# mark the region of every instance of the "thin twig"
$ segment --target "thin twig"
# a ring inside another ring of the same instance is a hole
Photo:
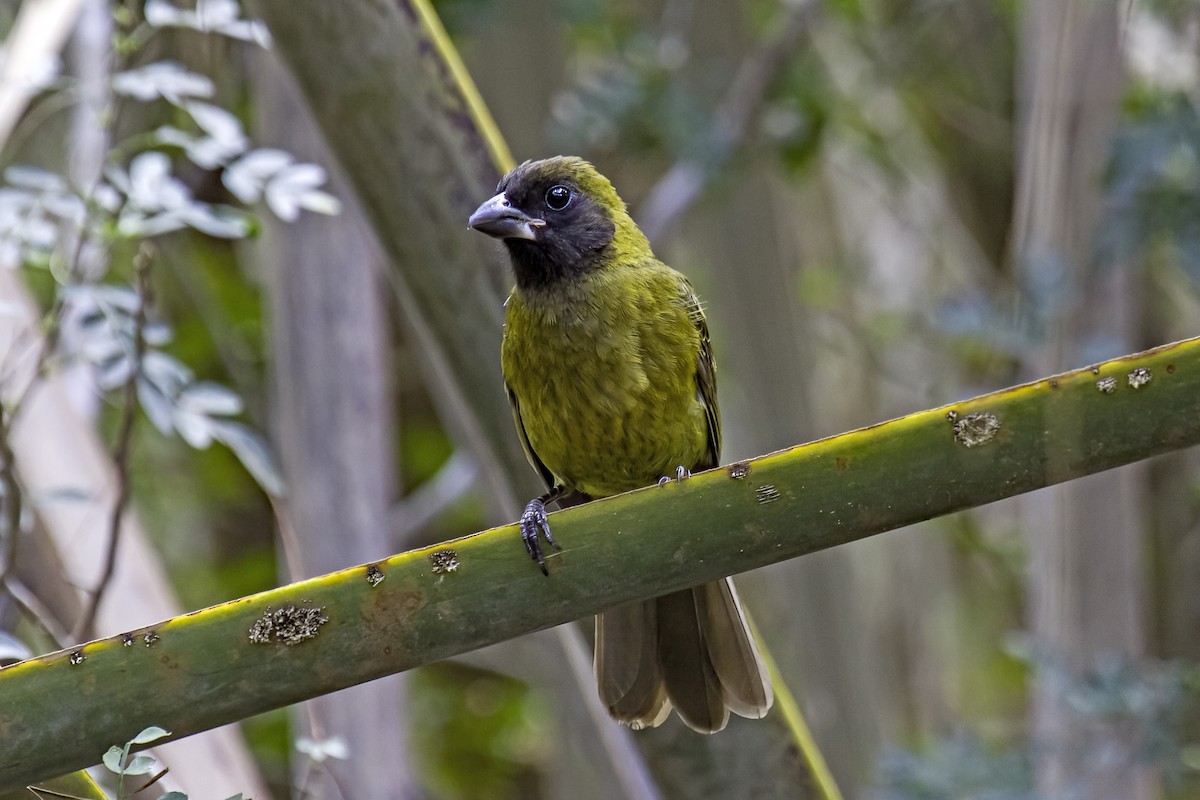
[[[389,509],[389,536],[394,546],[401,550],[414,547],[417,536],[429,523],[455,504],[463,496],[475,488],[480,472],[477,462],[461,450],[456,450],[431,478]]]
[[[43,631],[59,648],[66,647],[71,640],[69,632],[59,624],[58,619],[33,591],[14,575],[8,575],[2,587],[31,620],[35,622]]]
[[[21,526],[22,508],[22,493],[16,474],[15,459],[11,444],[11,426],[13,411],[0,405],[0,467],[0,484],[3,494],[3,512],[0,516],[3,520],[3,565],[0,569],[0,584],[5,583],[15,568],[18,538]]]
[[[290,506],[286,499],[267,493],[267,499],[271,506],[278,530],[280,545],[283,551],[284,565],[289,577],[290,582],[299,581],[305,577],[309,577],[305,571],[299,542],[292,522]]]
[[[789,57],[820,11],[820,4],[814,0],[797,0],[792,6],[779,32],[769,41],[746,57],[716,110],[707,141],[698,151],[706,154],[702,160],[686,157],[675,163],[651,189],[636,215],[641,229],[653,243],[659,240],[678,220],[695,201],[710,178],[729,158],[742,141],[751,122],[763,105],[769,87],[787,65]]]
[[[47,797],[54,798],[62,798],[65,800],[80,800],[78,796],[43,787],[34,786],[30,785],[25,788],[39,798]]]
[[[117,484],[117,495],[110,516],[108,545],[102,574],[99,583],[92,592],[85,609],[72,633],[74,639],[79,640],[91,631],[102,596],[111,580],[114,571],[123,515],[128,504],[130,492],[129,459],[133,430],[137,414],[137,389],[146,348],[145,331],[150,292],[149,281],[149,269],[154,247],[144,241],[134,259],[135,280],[139,301],[134,320],[133,343],[133,365],[124,387],[124,399],[121,418],[112,454]]]
[[[166,776],[169,772],[169,768],[163,768],[139,788],[132,791],[129,795],[134,795],[144,791],[152,786]]]

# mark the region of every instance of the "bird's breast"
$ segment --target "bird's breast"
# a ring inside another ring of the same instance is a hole
[[[650,484],[681,466],[693,468],[706,452],[707,432],[704,408],[697,395],[695,379],[700,337],[683,308],[669,292],[665,298],[643,290],[638,297],[596,302],[595,297],[569,308],[535,309],[519,301],[508,305],[502,360],[506,381],[516,397],[523,426],[532,450],[559,481],[594,496],[606,496]]]

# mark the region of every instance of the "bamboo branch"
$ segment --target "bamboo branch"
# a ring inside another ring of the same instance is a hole
[[[90,765],[109,744],[126,740],[149,724],[161,725],[180,737],[281,706],[582,617],[633,599],[654,596],[1200,443],[1200,339],[1192,339],[695,475],[691,478],[591,503],[551,515],[562,550],[549,558],[550,576],[544,579],[524,556],[515,526],[511,525],[223,604],[155,626],[0,668],[0,790]]]

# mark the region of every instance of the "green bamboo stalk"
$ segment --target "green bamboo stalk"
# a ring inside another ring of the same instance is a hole
[[[194,612],[158,625],[0,668],[0,791],[87,766],[111,743],[125,741],[150,724],[168,728],[176,738],[372,679],[595,613],[617,604],[682,588],[1200,443],[1200,339],[1193,339],[863,429],[553,514],[550,520],[564,549],[551,555],[547,579],[527,559],[512,524]]]

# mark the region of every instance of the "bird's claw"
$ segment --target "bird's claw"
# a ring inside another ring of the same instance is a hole
[[[690,478],[692,475],[691,471],[681,465],[676,467],[676,474],[674,480],[681,482],[686,478]],[[664,475],[658,480],[658,485],[662,486],[670,482],[673,478]]]
[[[520,519],[520,527],[522,539],[526,549],[532,559],[536,561],[543,575],[549,576],[540,542],[540,537],[544,537],[547,542],[556,549],[562,549],[552,536],[545,509],[546,503],[540,497],[529,502]]]

